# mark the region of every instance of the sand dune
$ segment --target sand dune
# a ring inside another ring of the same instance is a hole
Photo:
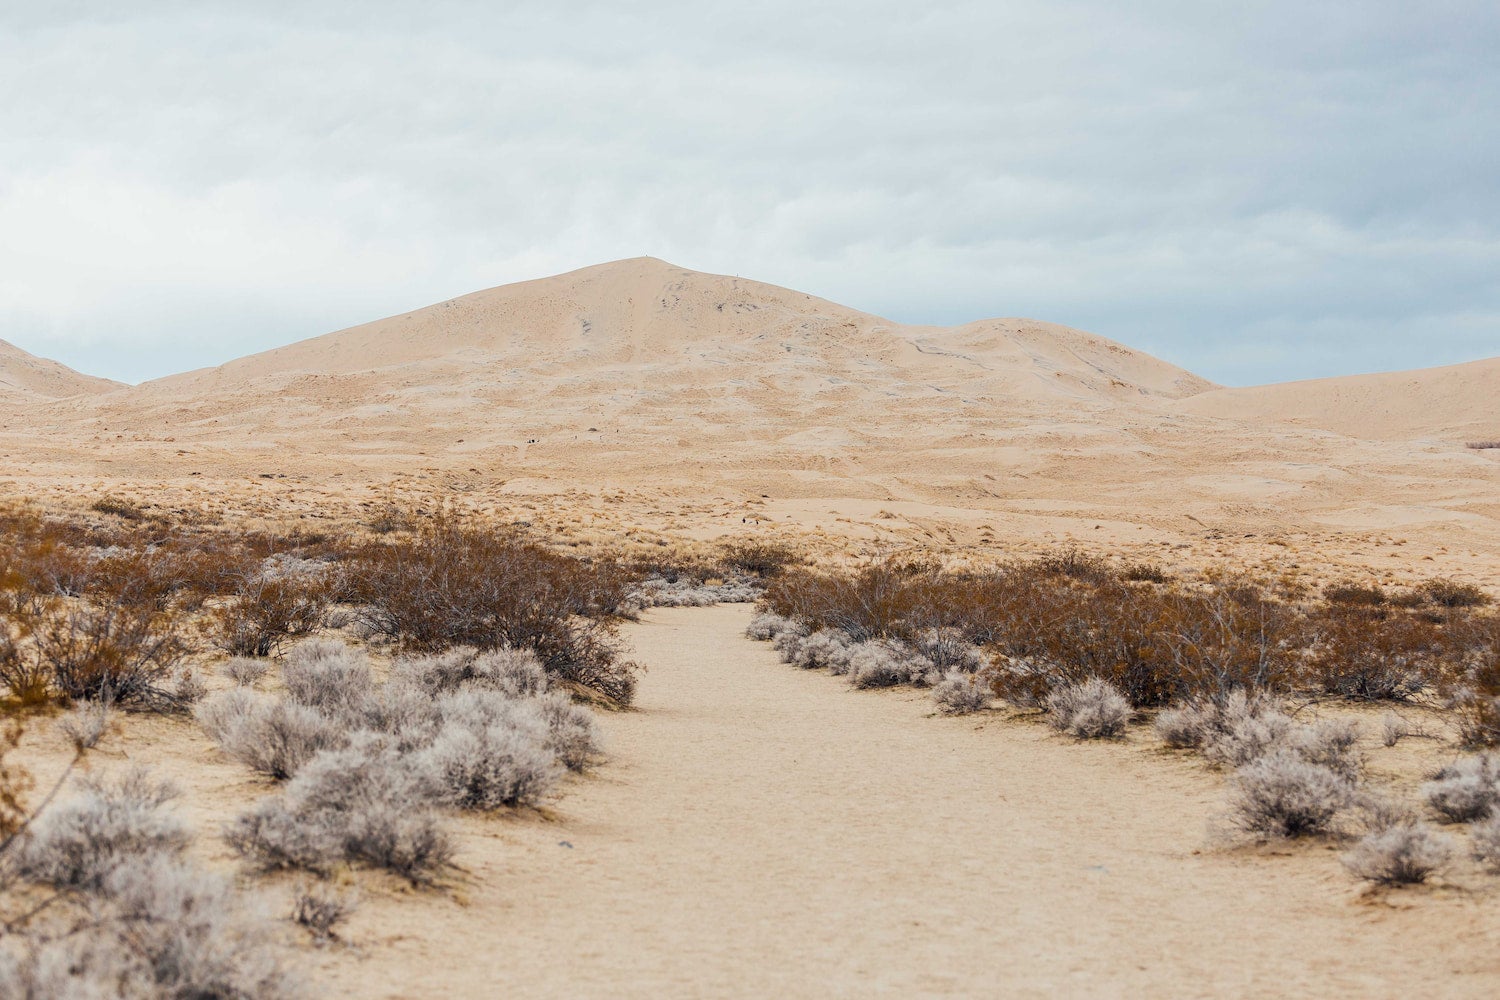
[[[0,402],[18,403],[53,399],[106,392],[123,387],[122,383],[83,374],[57,362],[33,355],[4,340],[0,340]]]
[[[1463,364],[1410,371],[1321,379],[1243,388],[1219,388],[1182,401],[1180,411],[1249,422],[1271,420],[1328,430],[1353,437],[1392,440],[1434,439],[1467,440],[1500,438],[1500,357]]]
[[[115,391],[14,404],[0,432],[0,452],[14,481],[37,491],[107,478],[150,483],[159,497],[200,484],[281,476],[310,484],[355,483],[428,489],[457,477],[480,505],[513,506],[524,492],[622,497],[613,513],[638,525],[712,534],[744,519],[875,540],[906,537],[980,546],[997,537],[1179,544],[1196,535],[1274,540],[1340,538],[1343,548],[1426,539],[1428,555],[1451,544],[1492,551],[1500,541],[1500,460],[1463,447],[1466,437],[1488,432],[1500,363],[1253,389],[1225,389],[1159,359],[1091,334],[1029,319],[988,320],[950,328],[906,326],[788,289],[637,258],[485,291],[228,363]],[[661,514],[663,496],[674,510],[694,501],[723,501],[711,519]]]

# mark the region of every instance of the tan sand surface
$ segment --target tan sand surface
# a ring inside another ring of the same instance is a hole
[[[610,760],[597,774],[570,783],[550,818],[471,819],[461,859],[471,878],[457,898],[429,893],[371,897],[352,925],[353,950],[318,953],[331,992],[365,997],[667,997],[1053,996],[1436,997],[1493,996],[1500,987],[1500,897],[1461,883],[1374,895],[1361,893],[1327,847],[1235,848],[1210,832],[1223,800],[1223,779],[1195,759],[1147,749],[1142,735],[1128,747],[1074,744],[1027,720],[935,717],[921,692],[856,692],[829,676],[779,664],[769,646],[742,638],[748,608],[654,609],[627,633],[646,665],[637,711],[603,717]]]

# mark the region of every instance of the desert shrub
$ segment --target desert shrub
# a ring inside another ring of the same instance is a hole
[[[585,771],[590,761],[602,750],[597,726],[591,713],[573,702],[567,695],[560,692],[536,695],[535,704],[547,728],[546,746],[564,766],[573,771]]]
[[[1053,689],[1046,701],[1050,725],[1081,739],[1108,738],[1121,736],[1131,715],[1130,704],[1119,691],[1106,681],[1097,677]]]
[[[831,629],[822,629],[804,638],[797,646],[795,664],[806,669],[834,668],[839,673],[846,672],[854,652],[846,633]]]
[[[241,580],[235,590],[213,613],[213,630],[215,645],[232,655],[263,657],[274,655],[289,641],[311,635],[324,627],[329,601],[323,582],[319,577],[297,574],[271,576],[258,572]]]
[[[935,627],[919,630],[913,640],[914,647],[938,668],[945,670],[955,670],[965,673],[975,673],[985,665],[984,657],[980,649],[967,640],[960,629],[952,627]]]
[[[307,884],[298,890],[294,898],[290,919],[296,924],[308,930],[319,943],[336,939],[335,927],[349,917],[356,909],[356,901],[351,894],[315,884]]]
[[[552,729],[537,702],[512,700],[494,692],[463,690],[437,699],[442,726],[432,744],[418,754],[418,766],[442,789],[445,799],[460,808],[493,809],[503,805],[534,804],[553,786],[559,776],[557,755],[551,747]]]
[[[364,736],[346,749],[325,751],[308,762],[280,793],[266,798],[234,820],[225,837],[237,852],[265,868],[297,868],[326,873],[339,862],[357,862],[392,871],[417,883],[429,881],[450,863],[454,847],[432,806],[437,791],[413,760],[377,738]]]
[[[288,696],[292,701],[316,710],[328,717],[351,727],[358,726],[367,715],[374,682],[367,655],[336,641],[307,641],[293,648],[282,666],[282,678]]]
[[[754,615],[746,630],[746,637],[758,641],[769,641],[775,638],[792,625],[789,620],[772,612],[761,611]]]
[[[1493,814],[1500,803],[1500,755],[1488,753],[1462,759],[1442,769],[1422,788],[1427,801],[1442,818],[1450,822],[1470,822]]]
[[[132,769],[114,782],[91,777],[84,780],[82,794],[47,809],[26,831],[16,853],[16,870],[21,878],[63,889],[100,890],[110,873],[130,859],[148,856],[155,858],[179,855],[191,840],[186,827],[162,808],[180,793],[170,784],[154,781],[144,769]]]
[[[27,628],[27,641],[6,666],[5,682],[15,690],[15,682],[34,683],[41,677],[52,694],[65,700],[96,700],[131,706],[172,709],[184,706],[169,684],[187,651],[173,618],[141,608],[120,607],[98,608],[74,602],[52,602]]]
[[[1475,856],[1484,861],[1492,868],[1500,869],[1500,811],[1496,811],[1484,819],[1477,822],[1471,828],[1472,843]]]
[[[782,661],[788,663],[794,663],[799,660],[801,653],[801,648],[808,635],[805,627],[795,625],[779,632],[772,641],[773,648],[777,651]]]
[[[236,891],[226,878],[177,863],[160,864],[141,858],[112,872],[107,887],[119,945],[129,957],[125,964],[150,991],[145,995],[168,997],[278,998],[302,995],[300,978],[283,963],[272,926],[254,900]]]
[[[233,657],[225,662],[219,670],[237,686],[244,687],[252,687],[265,676],[269,669],[266,659],[251,657]]]
[[[1148,562],[1132,562],[1123,566],[1118,574],[1120,579],[1129,582],[1141,582],[1163,584],[1170,582],[1171,576],[1159,564]]]
[[[1039,557],[1034,563],[1035,569],[1044,574],[1063,576],[1093,584],[1100,584],[1114,579],[1115,574],[1107,562],[1095,556],[1071,548],[1061,552]]]
[[[1446,626],[1454,652],[1441,685],[1442,692],[1453,709],[1461,742],[1469,746],[1500,746],[1500,615],[1469,615],[1449,622]]]
[[[134,503],[117,497],[106,496],[99,499],[90,504],[90,509],[97,512],[115,516],[128,521],[143,521],[146,517],[144,511]]]
[[[848,677],[855,688],[864,689],[886,687],[904,684],[932,684],[939,679],[933,664],[913,647],[901,642],[889,640],[877,640],[860,643],[850,649],[846,660]]]
[[[1405,613],[1389,613],[1360,606],[1331,606],[1312,618],[1310,625],[1315,635],[1308,664],[1323,691],[1358,700],[1405,700],[1419,693],[1439,679],[1450,650],[1443,634],[1429,620]]]
[[[781,573],[785,568],[803,563],[803,557],[789,546],[773,542],[752,540],[725,543],[719,560],[729,569],[753,574],[762,579],[768,579]]]
[[[216,694],[202,701],[195,712],[196,719],[225,752],[253,769],[277,779],[289,778],[320,752],[345,745],[349,730],[314,708],[293,701],[277,699],[242,688],[233,688]]]
[[[1346,582],[1327,586],[1323,590],[1324,599],[1332,604],[1337,604],[1376,607],[1387,603],[1387,594],[1378,584],[1366,584]]]
[[[935,569],[930,565],[887,558],[861,567],[851,573],[825,573],[791,567],[770,582],[763,599],[767,611],[798,621],[810,631],[832,629],[844,632],[855,642],[904,634],[911,626],[936,624],[926,590]]]
[[[1295,727],[1288,735],[1285,746],[1310,763],[1325,767],[1352,782],[1358,779],[1363,767],[1363,759],[1358,749],[1360,730],[1358,723],[1351,720],[1321,720],[1312,724]]]
[[[504,647],[483,652],[471,647],[461,647],[438,654],[402,657],[392,667],[392,676],[415,685],[430,695],[454,691],[465,685],[484,687],[499,691],[515,699],[544,694],[550,682],[540,661],[532,651]]]
[[[940,712],[949,715],[969,714],[989,708],[992,695],[987,681],[979,675],[954,670],[949,672],[932,690],[932,697]]]
[[[349,575],[350,597],[361,605],[360,619],[366,630],[395,639],[408,651],[432,652],[463,645],[484,649],[506,646],[533,649],[550,675],[592,688],[624,704],[634,695],[634,665],[624,661],[609,616],[623,605],[629,588],[628,574],[613,564],[585,562],[513,537],[479,531],[439,518],[414,537],[368,546],[351,557]]]
[[[1434,578],[1421,585],[1421,591],[1431,603],[1444,608],[1472,608],[1491,604],[1491,598],[1487,593],[1477,586],[1449,578]]]
[[[1258,758],[1236,771],[1231,780],[1230,814],[1234,823],[1247,832],[1278,837],[1299,837],[1329,832],[1339,814],[1353,802],[1354,789],[1348,779],[1323,766],[1309,762],[1291,750],[1277,749]]]
[[[1220,699],[1193,698],[1161,712],[1155,721],[1155,729],[1164,742],[1175,748],[1205,749],[1222,740],[1248,719],[1269,715],[1285,718],[1273,700],[1264,696],[1247,694],[1243,689],[1236,689]],[[1235,760],[1235,764],[1247,762],[1248,756],[1241,760]]]
[[[699,607],[727,603],[752,603],[760,597],[760,588],[751,581],[741,577],[715,582],[709,582],[680,578],[674,581],[661,578],[647,579],[631,591],[627,599],[632,606],[639,608],[663,606],[670,607]]]
[[[1409,821],[1388,826],[1365,835],[1342,859],[1345,866],[1359,878],[1387,885],[1420,883],[1449,863],[1456,854],[1452,842],[1421,821]]]

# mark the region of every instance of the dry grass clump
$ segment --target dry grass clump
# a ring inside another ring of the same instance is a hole
[[[1423,882],[1431,875],[1448,865],[1456,855],[1455,847],[1450,839],[1434,831],[1428,824],[1414,819],[1389,825],[1365,835],[1342,859],[1345,866],[1359,878],[1385,885],[1415,884]]]
[[[1500,754],[1486,753],[1462,759],[1442,769],[1423,788],[1426,800],[1439,815],[1448,822],[1461,823],[1482,819],[1496,813],[1500,802]]]
[[[1113,738],[1122,735],[1132,713],[1130,704],[1118,690],[1105,680],[1096,677],[1077,683],[1055,688],[1047,695],[1046,704],[1049,724],[1055,728],[1081,739]]]
[[[355,897],[349,893],[333,889],[325,885],[311,883],[303,886],[294,897],[291,918],[294,923],[310,932],[316,942],[320,944],[336,939],[335,927],[344,921],[355,911],[357,904]]]

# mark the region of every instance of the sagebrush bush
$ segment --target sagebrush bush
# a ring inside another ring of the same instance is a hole
[[[1450,863],[1456,852],[1451,841],[1420,821],[1409,821],[1388,826],[1365,835],[1342,859],[1345,866],[1359,878],[1382,884],[1411,884],[1424,882],[1428,877]]]
[[[454,844],[432,806],[441,793],[421,766],[379,738],[367,735],[356,740],[346,749],[324,751],[305,764],[280,793],[265,798],[237,818],[225,834],[230,845],[242,855],[265,868],[298,868],[327,873],[339,862],[360,862],[397,873],[415,882],[428,882],[449,865]]]
[[[417,755],[417,764],[442,792],[446,801],[461,808],[484,809],[535,803],[554,785],[559,775],[558,756],[551,747],[552,731],[538,703],[508,699],[493,692],[467,690],[443,696],[438,702],[442,726],[432,744]]]
[[[1255,834],[1290,838],[1328,833],[1338,816],[1354,802],[1354,787],[1348,779],[1323,766],[1309,762],[1291,750],[1276,749],[1240,768],[1231,778],[1230,816],[1241,829]]]
[[[312,640],[300,644],[291,650],[282,666],[282,678],[288,697],[294,702],[316,710],[348,727],[357,727],[368,714],[374,682],[367,654],[338,642]]]
[[[760,611],[753,616],[746,630],[746,637],[758,641],[770,641],[792,626],[790,620],[772,612]]]
[[[822,629],[807,636],[796,646],[795,664],[806,669],[832,668],[837,673],[847,673],[854,650],[846,634],[838,630]]]
[[[399,658],[393,665],[392,677],[414,684],[431,696],[457,690],[466,684],[494,689],[514,698],[537,696],[548,690],[550,682],[540,661],[532,651],[504,647],[484,652],[470,647],[460,647],[437,654]]]
[[[15,869],[21,878],[63,889],[99,891],[110,874],[122,864],[137,858],[160,860],[179,855],[188,845],[191,836],[183,823],[163,808],[180,793],[171,784],[154,780],[144,769],[133,768],[114,780],[91,777],[83,779],[81,794],[48,808],[23,835],[16,852]]]
[[[1081,739],[1110,738],[1123,734],[1132,712],[1129,702],[1113,685],[1099,678],[1091,678],[1082,682],[1057,688],[1048,695],[1046,702],[1049,725]]]
[[[537,696],[535,704],[547,728],[547,747],[566,768],[573,771],[584,771],[602,748],[597,726],[592,713],[577,705],[566,695],[559,691]]]
[[[942,681],[932,688],[932,697],[941,713],[951,715],[968,714],[988,709],[992,696],[987,679],[974,673],[952,670],[945,675]]]
[[[1491,868],[1500,869],[1500,811],[1490,813],[1488,817],[1475,823],[1471,828],[1472,843],[1475,856],[1488,864]]]
[[[349,734],[348,727],[309,706],[260,694],[244,688],[233,688],[218,693],[204,700],[195,711],[196,719],[225,752],[253,769],[277,779],[289,778],[318,753],[345,745]]]
[[[904,684],[931,684],[937,682],[940,678],[933,663],[909,644],[891,640],[874,640],[860,643],[850,648],[844,661],[850,682],[858,689],[886,687]]]
[[[252,687],[268,673],[269,665],[265,659],[249,657],[233,657],[225,662],[220,669],[221,673],[235,684],[242,687]]]
[[[1495,813],[1500,805],[1500,754],[1486,753],[1462,759],[1444,768],[1429,782],[1423,786],[1424,797],[1433,808],[1445,821],[1459,823],[1481,819]]]

